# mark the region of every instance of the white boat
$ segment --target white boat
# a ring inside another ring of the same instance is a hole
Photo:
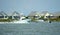
[[[17,21],[13,21],[13,23],[28,23],[28,21],[30,21],[30,19],[24,19],[24,17],[21,17],[20,20]],[[24,19],[24,20],[23,19]]]

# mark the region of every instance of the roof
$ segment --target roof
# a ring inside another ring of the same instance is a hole
[[[59,12],[55,12],[54,15],[55,16],[60,16],[60,10]]]
[[[0,16],[2,16],[4,15],[0,13]]]
[[[24,16],[23,13],[19,13],[15,11],[14,11],[11,16]]]
[[[34,11],[30,12],[31,13],[27,16],[31,16],[40,15],[40,13],[36,11]]]
[[[11,16],[19,16],[20,14],[18,12],[14,11]]]
[[[0,14],[0,15],[4,16],[8,16],[5,12],[1,11]]]

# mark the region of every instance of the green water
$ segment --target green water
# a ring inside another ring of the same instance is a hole
[[[54,22],[50,23],[46,22],[37,22],[39,23],[35,22],[31,22],[28,24],[9,24],[11,23],[7,24],[0,24],[0,35],[60,35],[60,22]]]

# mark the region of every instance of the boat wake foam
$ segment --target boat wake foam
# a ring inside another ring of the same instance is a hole
[[[19,20],[19,21],[7,22],[0,22],[0,24],[28,24],[28,21],[26,20]]]

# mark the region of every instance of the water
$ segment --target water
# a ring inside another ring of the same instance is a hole
[[[46,22],[37,22],[39,23],[35,22],[31,22],[28,24],[9,24],[11,23],[7,24],[0,24],[0,35],[60,35],[60,22],[54,22],[50,23]]]

